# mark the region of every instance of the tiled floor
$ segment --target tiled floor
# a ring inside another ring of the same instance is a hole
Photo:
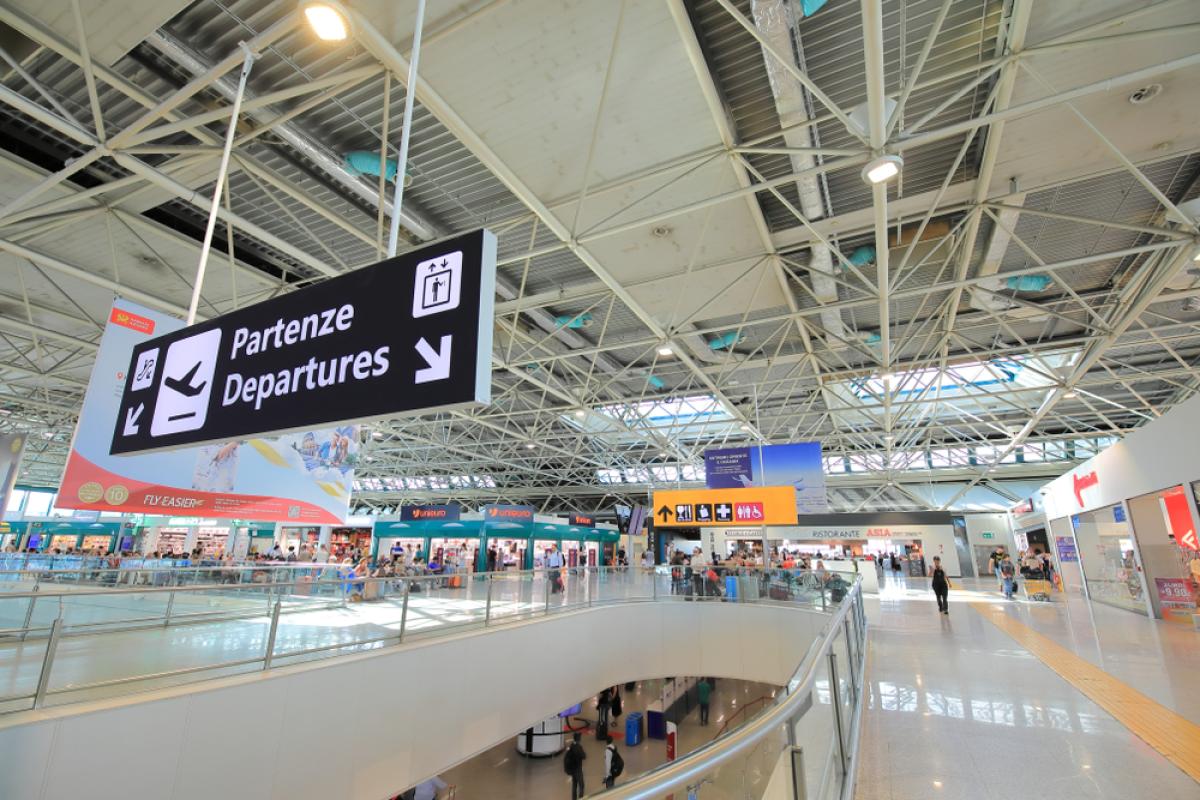
[[[561,756],[548,758],[527,758],[517,753],[514,739],[504,742],[476,757],[447,771],[441,776],[446,782],[455,786],[455,800],[523,800],[527,798],[545,798],[551,800],[570,797],[570,778],[563,772]],[[699,725],[698,709],[693,711],[678,726],[679,752],[681,756],[711,741],[729,720],[728,728],[734,728],[761,711],[776,689],[769,685],[743,681],[719,680],[713,692],[709,726]],[[614,737],[625,764],[623,779],[635,777],[665,763],[665,741],[647,739],[637,746],[627,747],[622,739]],[[603,745],[591,734],[583,734],[582,741],[587,757],[585,764],[585,786],[589,792],[601,791],[604,760]],[[659,681],[639,682],[637,691],[623,694],[626,713],[642,709],[659,694]],[[584,703],[582,716],[595,720],[594,698]],[[752,788],[760,795],[763,786]]]
[[[860,800],[925,800],[932,797],[1008,800],[1012,798],[1153,798],[1191,800],[1200,797],[1200,785],[987,619],[993,607],[1134,686],[1167,707],[1194,721],[1200,686],[1200,636],[1134,614],[1085,603],[1080,598],[1057,595],[1052,603],[1008,602],[995,593],[992,581],[967,581],[951,594],[950,615],[938,615],[924,581],[889,581],[867,606],[872,627],[868,666],[868,705],[864,713],[857,795]],[[968,602],[982,603],[983,615],[969,607]]]

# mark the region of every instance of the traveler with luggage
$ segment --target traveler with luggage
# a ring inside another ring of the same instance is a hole
[[[617,778],[623,771],[624,764],[623,759],[617,750],[615,743],[611,736],[607,738],[607,743],[605,749],[605,773],[604,784],[606,788],[612,788]]]
[[[584,796],[585,792],[583,769],[583,763],[587,756],[580,743],[581,735],[577,732],[573,734],[573,739],[564,754],[564,771],[572,778],[572,789],[571,800],[578,800]]]
[[[607,733],[609,724],[612,698],[612,689],[606,688],[599,694],[596,707],[598,712],[598,718],[596,735],[598,739],[604,741],[607,737]]]
[[[1002,579],[1002,585],[1004,594],[1007,599],[1012,600],[1016,590],[1016,568],[1012,560],[1004,553],[999,569]]]
[[[547,576],[551,583],[551,592],[556,594],[564,590],[561,573],[563,565],[563,559],[562,555],[553,544],[547,548],[545,560],[545,565],[548,572]]]

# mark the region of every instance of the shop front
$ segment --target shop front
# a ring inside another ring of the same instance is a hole
[[[387,557],[394,559],[403,554],[407,563],[412,563],[418,553],[425,557],[430,553],[430,533],[426,530],[428,523],[422,520],[410,521],[376,521],[373,527],[374,543],[372,554],[375,559]]]
[[[118,538],[124,529],[124,524],[120,522],[103,523],[99,522],[86,523],[74,522],[51,523],[33,522],[28,524],[29,535],[24,546],[44,552],[52,553],[56,550],[61,553],[96,554],[106,555],[117,551]]]
[[[356,554],[360,557],[369,555],[373,542],[373,531],[371,526],[343,526],[341,527],[333,527],[330,534],[329,543],[331,558],[343,559],[347,557],[352,557]]]
[[[530,505],[490,504],[483,507],[480,534],[479,551],[476,557],[476,571],[529,568],[534,558],[529,545],[535,534],[535,509]]]
[[[878,513],[811,515],[800,515],[797,526],[771,529],[772,540],[776,536],[788,543],[784,547],[834,560],[873,560],[881,556],[885,559],[885,572],[889,572],[893,555],[901,574],[908,577],[926,576],[934,555],[939,557],[947,574],[952,577],[962,577],[959,555],[960,547],[956,541],[954,516],[948,512],[885,512]]]
[[[1200,482],[1200,463],[1193,455],[1200,450],[1200,394],[1179,405],[1041,489],[1049,535],[1063,572],[1078,557],[1086,595],[1092,600],[1158,618],[1191,624],[1196,616],[1200,586],[1200,544],[1197,540],[1197,486]]]

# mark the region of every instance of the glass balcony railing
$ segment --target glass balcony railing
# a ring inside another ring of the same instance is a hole
[[[780,698],[758,717],[693,754],[605,793],[612,797],[747,797],[744,787],[787,767],[787,781],[803,781],[808,798],[836,798],[850,784],[859,716],[866,627],[859,584],[800,570],[588,568],[435,575],[365,577],[346,565],[251,565],[180,568],[151,563],[111,571],[94,564],[0,572],[0,714],[134,693],[364,651],[481,628],[505,625],[605,604],[657,602],[767,603],[828,615],[827,621]]]

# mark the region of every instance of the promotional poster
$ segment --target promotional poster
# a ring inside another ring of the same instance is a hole
[[[756,486],[793,486],[796,491],[796,513],[822,513],[828,510],[821,446],[819,442],[801,442],[778,445],[750,446],[705,451],[706,486],[711,489],[742,488]]]
[[[132,456],[112,456],[109,451],[132,349],[149,339],[183,328],[182,320],[118,299],[103,334],[57,502],[58,507],[136,513],[167,514],[325,524],[341,523],[346,517],[359,445],[357,425],[302,431],[271,439],[250,437],[190,448]]]

